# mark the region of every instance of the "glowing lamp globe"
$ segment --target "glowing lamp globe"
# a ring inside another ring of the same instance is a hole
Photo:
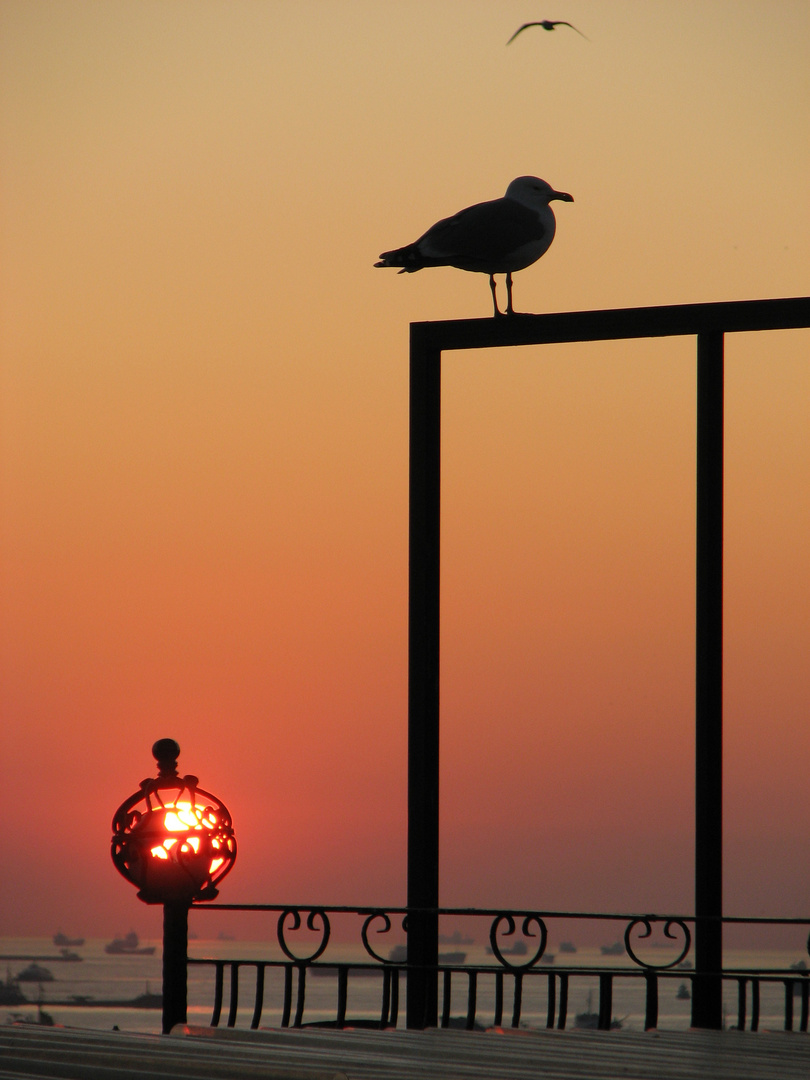
[[[177,774],[178,743],[163,738],[154,744],[152,752],[159,766],[159,777],[142,781],[139,791],[128,798],[118,809],[113,817],[112,860],[117,870],[138,889],[138,897],[146,903],[188,903],[214,899],[218,893],[217,885],[233,866],[236,856],[236,843],[229,811],[219,799],[199,787],[197,777]]]

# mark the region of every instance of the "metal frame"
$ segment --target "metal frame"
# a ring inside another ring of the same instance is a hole
[[[438,1024],[437,991],[439,880],[439,720],[441,393],[442,351],[543,344],[673,336],[697,337],[696,733],[695,916],[695,990],[692,1017],[694,1027],[722,1027],[722,738],[723,482],[723,349],[725,333],[810,327],[810,297],[516,316],[496,319],[411,323],[410,334],[409,691],[408,844],[409,969],[407,975],[407,1026],[421,1028]]]

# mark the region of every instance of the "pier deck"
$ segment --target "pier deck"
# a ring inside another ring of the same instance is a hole
[[[0,1080],[61,1077],[65,1080],[186,1080],[237,1080],[255,1077],[264,1080],[527,1080],[536,1077],[551,1080],[766,1080],[805,1080],[810,1074],[810,1037],[801,1033],[692,1030],[688,1032],[487,1031],[483,1033],[447,1030],[378,1032],[369,1030],[281,1029],[253,1031],[230,1029],[189,1028],[162,1036],[19,1025],[0,1028]]]

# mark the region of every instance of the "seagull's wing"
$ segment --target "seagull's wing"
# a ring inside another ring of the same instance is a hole
[[[566,21],[559,20],[554,22],[554,26],[563,25],[567,26],[585,38],[585,40],[591,40],[580,31],[572,24]]]
[[[499,262],[517,249],[530,242],[542,240],[547,231],[536,212],[513,199],[504,198],[470,206],[452,217],[441,220],[431,227],[414,245],[426,262],[436,260],[436,264],[481,263]]]
[[[522,25],[509,39],[506,44],[510,44],[516,37],[526,29],[535,26],[543,26],[543,22],[539,22],[529,22]]]

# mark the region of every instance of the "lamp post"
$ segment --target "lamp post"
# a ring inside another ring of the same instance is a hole
[[[158,777],[142,780],[139,790],[123,802],[113,817],[111,855],[116,869],[138,889],[138,898],[148,904],[163,904],[163,1033],[168,1033],[175,1024],[187,1022],[188,909],[194,901],[214,900],[218,893],[217,885],[232,867],[236,857],[236,843],[229,811],[217,797],[198,787],[198,777],[177,775],[178,744],[172,739],[160,739],[151,750],[158,764]]]

